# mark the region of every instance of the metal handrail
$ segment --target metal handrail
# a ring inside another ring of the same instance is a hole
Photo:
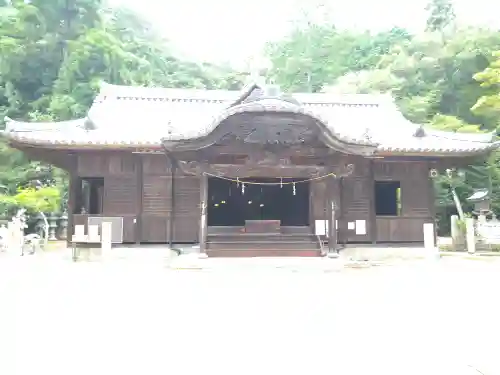
[[[320,250],[322,255],[326,254],[325,253],[324,248],[324,242],[321,240],[320,235],[317,234],[316,237],[320,246]]]

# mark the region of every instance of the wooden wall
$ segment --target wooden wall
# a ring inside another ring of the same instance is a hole
[[[169,242],[170,238],[170,227],[169,222],[172,217],[172,206],[171,191],[172,187],[171,166],[167,158],[163,155],[139,155],[140,162],[142,162],[143,174],[142,208],[141,225],[140,242],[163,243]]]
[[[355,163],[355,171],[353,175],[332,181],[322,180],[311,183],[310,209],[311,227],[315,220],[327,220],[329,199],[327,192],[333,188],[339,229],[338,242],[400,242],[423,241],[423,223],[433,221],[433,191],[429,182],[428,173],[430,166],[427,162],[396,162],[358,157],[352,157],[349,162]],[[179,170],[172,171],[171,165],[164,154],[139,154],[111,152],[91,153],[78,153],[77,174],[81,177],[104,177],[104,203],[102,216],[124,216],[124,242],[174,243],[191,242],[198,242],[200,213],[200,178],[185,175]],[[401,197],[402,211],[400,216],[375,216],[375,184],[376,180],[392,180],[401,182]],[[364,219],[366,223],[366,234],[358,235],[353,229],[349,229],[348,223]],[[86,219],[81,215],[75,215],[74,224],[82,224]],[[176,198],[172,202],[172,192]]]
[[[169,161],[164,154],[143,154],[100,152],[102,153],[79,153],[77,172],[79,177],[104,177],[104,197],[103,216],[119,216],[124,217],[124,242],[129,243],[137,242],[164,243],[170,242],[177,243],[198,241],[199,219],[200,182],[198,177],[184,176],[178,169],[172,184],[172,169]],[[81,224],[85,222],[87,215],[76,215],[75,224]],[[172,205],[172,188],[175,192],[176,200]],[[169,224],[173,218],[173,225]]]
[[[382,242],[410,242],[423,241],[423,224],[427,222],[433,222],[434,218],[433,205],[434,207],[433,194],[433,189],[430,183],[429,173],[430,165],[425,162],[409,162],[405,163],[387,162],[378,162],[374,163],[374,176],[375,180],[393,180],[400,181],[401,195],[401,215],[397,217],[376,217],[377,233],[377,241]]]
[[[338,223],[339,238],[339,242],[368,242],[373,241],[372,230],[373,232],[373,192],[374,188],[373,179],[371,175],[371,161],[360,157],[351,159],[355,166],[353,174],[340,180],[341,199],[341,205]],[[355,220],[364,220],[366,224],[366,230],[364,235],[356,235],[355,230],[349,229],[348,223],[357,221]]]
[[[339,222],[339,241],[344,243],[353,242],[418,242],[423,241],[423,223],[433,221],[433,189],[428,175],[430,164],[424,161],[420,162],[406,162],[384,161],[356,158],[355,163],[355,174],[340,180],[341,190],[341,210]],[[375,181],[399,181],[401,190],[401,212],[399,216],[376,216],[375,207]],[[349,223],[358,220],[366,220],[366,235],[357,235],[355,229],[349,229]]]

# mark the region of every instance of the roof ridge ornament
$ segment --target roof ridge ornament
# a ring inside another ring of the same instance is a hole
[[[368,142],[372,142],[373,139],[372,138],[371,132],[369,128],[366,128],[362,135],[362,139]]]
[[[425,130],[422,124],[420,124],[415,131],[413,135],[415,137],[421,138],[426,136],[427,135]]]
[[[88,132],[88,131],[92,130],[96,130],[98,128],[94,125],[96,124],[87,116],[84,121],[81,127],[80,125],[79,127]]]

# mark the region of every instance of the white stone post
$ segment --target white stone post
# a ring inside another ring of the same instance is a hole
[[[459,219],[458,215],[452,215],[450,219],[451,229],[451,235],[452,243],[454,250],[457,250],[458,246],[460,246],[463,235],[460,231],[459,223]]]
[[[7,229],[6,244],[8,253],[14,254],[13,253],[17,252],[15,236],[14,231],[15,233],[15,223],[11,221],[9,221],[7,225]]]
[[[473,254],[475,253],[476,244],[475,240],[475,236],[474,219],[472,218],[467,218],[466,220],[465,218],[466,230],[466,235],[467,249],[468,253]]]
[[[101,237],[99,233],[99,225],[88,225],[88,241],[92,244],[88,247],[87,251],[88,250],[89,259],[93,258],[94,256],[98,256],[102,255],[100,246],[98,246],[101,242]]]
[[[8,223],[8,230],[9,234],[8,235],[9,239],[8,246],[9,252],[14,253],[22,254],[22,244],[23,238],[21,234],[21,229],[18,220],[14,220]]]
[[[17,233],[17,239],[18,247],[22,253],[25,250],[23,249],[24,245],[24,227],[22,223],[20,222],[17,228],[16,235]]]
[[[101,225],[101,256],[104,257],[109,253],[112,247],[112,223],[103,221]]]
[[[87,237],[85,234],[85,225],[75,225],[74,228],[74,233],[72,236],[72,258],[75,262],[80,256],[80,250],[78,247],[78,243],[86,242],[87,241]]]
[[[435,242],[434,223],[424,223],[423,227],[424,237],[424,247],[426,252],[429,256],[434,258],[439,256],[439,250],[437,247]]]
[[[86,241],[85,229],[85,225],[75,225],[74,228],[74,232],[72,240],[76,242],[82,242]]]

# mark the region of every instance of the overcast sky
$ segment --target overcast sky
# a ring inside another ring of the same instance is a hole
[[[338,27],[378,30],[401,26],[415,31],[422,28],[425,23],[426,14],[424,8],[428,0],[323,0],[160,0],[109,0],[115,4],[124,4],[140,12],[168,37],[177,48],[187,55],[206,60],[221,62],[227,61],[239,65],[249,57],[259,54],[265,42],[283,36],[291,27],[291,22],[298,17],[301,8],[315,9],[317,3],[327,4],[333,15],[333,20]],[[500,28],[500,0],[455,0],[455,6],[459,21],[463,23],[484,24]]]

